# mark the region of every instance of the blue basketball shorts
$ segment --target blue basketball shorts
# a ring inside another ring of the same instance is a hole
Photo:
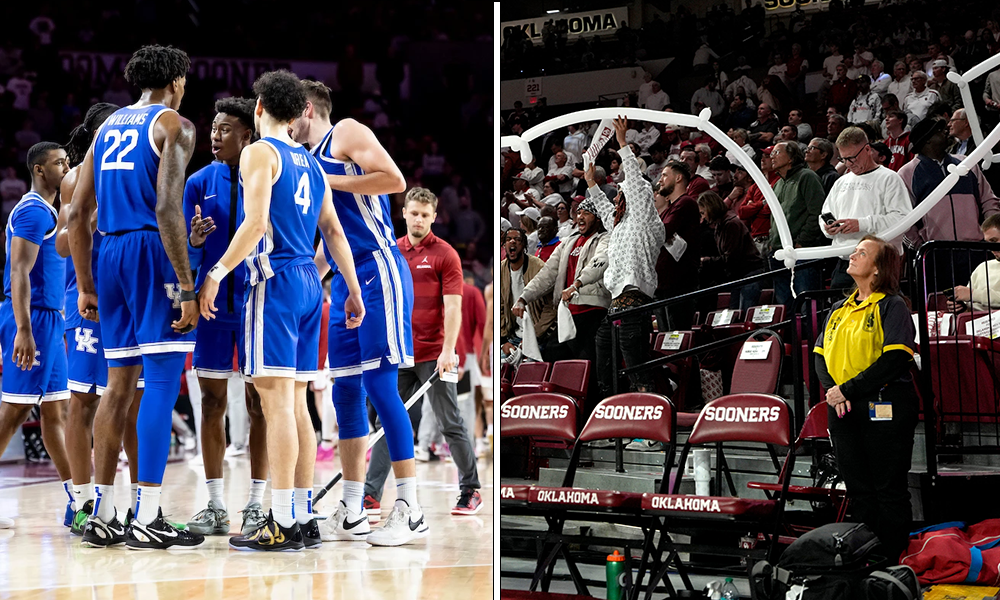
[[[252,377],[278,377],[293,378],[299,381],[315,381],[319,375],[319,332],[322,309],[322,291],[315,265],[309,264],[288,266],[271,277],[246,288],[243,321],[245,356],[244,375]]]
[[[107,387],[108,365],[104,352],[101,324],[83,319],[83,326],[66,330],[66,336],[68,367],[68,387],[71,392],[102,395]],[[144,381],[140,373],[137,389],[144,389]]]
[[[245,363],[245,352],[242,331],[238,324],[233,325],[223,324],[216,325],[211,321],[206,321],[202,319],[195,333],[197,338],[193,358],[193,366],[199,378],[214,379],[227,379],[237,373],[233,369],[234,356],[238,351],[238,364],[242,367]]]
[[[365,316],[360,327],[353,329],[347,329],[344,304],[348,296],[348,290],[344,279],[340,273],[335,274],[331,284],[331,300],[329,326],[329,361],[331,378],[362,374],[363,371],[379,368],[383,361],[401,367],[414,366],[411,326],[413,299],[413,284],[408,265],[398,249],[394,248],[390,251],[375,251],[370,259],[355,264],[365,308]]]
[[[98,296],[98,308],[104,336],[104,349],[109,367],[139,365],[143,354],[178,352],[182,353],[193,352],[195,345],[195,332],[180,334],[171,329],[171,323],[181,316],[180,288],[176,274],[167,256],[157,231],[140,230],[106,237],[102,245],[98,267],[101,284]]]
[[[13,362],[13,350],[17,329],[10,299],[0,304],[0,346],[3,360],[2,401],[11,404],[37,404],[41,402],[67,400],[70,394],[67,384],[67,363],[63,335],[65,323],[62,313],[57,310],[31,307],[30,316],[36,351],[35,363],[29,370],[23,371]]]

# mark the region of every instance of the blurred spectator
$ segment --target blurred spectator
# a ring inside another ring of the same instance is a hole
[[[34,127],[34,123],[30,118],[26,118],[23,122],[20,130],[16,132],[14,136],[16,143],[18,161],[22,163],[26,161],[28,150],[34,145],[42,141],[41,137]]]
[[[567,240],[576,228],[576,223],[571,217],[569,202],[565,200],[561,200],[556,206],[557,222],[558,229],[557,234],[560,240]],[[582,196],[576,198],[583,200]]]
[[[972,136],[972,132],[965,109],[961,109],[956,110],[949,121],[949,133],[954,138],[954,142],[948,151],[951,154],[966,156],[972,152],[976,147],[976,143]]]
[[[818,216],[818,223],[824,235],[838,245],[859,242],[866,235],[881,235],[909,213],[912,208],[906,187],[898,173],[875,164],[869,141],[862,129],[851,127],[843,131],[836,142],[847,166],[847,172],[835,182],[822,206],[822,214],[831,213],[836,220],[830,225]],[[831,288],[850,288],[854,281],[847,273],[848,262],[845,255],[836,263],[831,280]],[[902,235],[890,241],[902,256]]]
[[[749,129],[750,135],[750,144],[753,148],[758,150],[771,145],[779,130],[779,124],[777,118],[774,116],[772,108],[763,102],[757,109],[757,119],[751,124]]]
[[[576,180],[573,176],[573,165],[568,162],[567,155],[564,151],[560,151],[554,156],[555,162],[555,168],[549,170],[545,180],[551,182],[558,192],[562,194],[572,193],[576,186]]]
[[[855,124],[867,122],[881,123],[882,117],[882,102],[881,98],[878,94],[871,90],[871,79],[866,75],[861,75],[856,81],[858,90],[857,95],[851,103],[847,115],[847,119],[848,123]]]
[[[806,145],[798,141],[798,135],[797,128],[791,125],[783,125],[779,131],[778,137],[776,138],[776,142],[781,141],[793,142],[800,145],[804,149]]]
[[[29,79],[25,78],[23,68],[19,68],[11,78],[6,83],[5,87],[6,91],[14,94],[13,108],[20,111],[27,111],[30,107],[30,100],[34,85]]]
[[[649,151],[651,158],[651,163],[647,166],[645,174],[650,181],[659,181],[661,172],[667,163],[667,151],[660,140],[649,147]]]
[[[847,120],[842,114],[836,113],[838,114],[832,114],[827,117],[827,134],[826,139],[829,141],[834,142],[842,131],[848,126]]]
[[[984,103],[988,110],[995,111],[1000,111],[1000,68],[989,73],[986,79],[985,88],[983,96]]]
[[[881,166],[888,168],[892,159],[892,153],[886,144],[881,142],[872,142],[871,147],[875,154],[874,157],[875,162]]]
[[[828,140],[824,138],[815,138],[806,146],[804,155],[806,163],[810,169],[816,173],[820,178],[824,192],[824,195],[828,194],[839,176],[837,170],[832,166],[831,162],[834,156],[834,145]]]
[[[743,73],[737,78],[729,83],[724,92],[726,99],[733,100],[737,95],[742,93],[746,99],[756,99],[758,92],[758,86],[747,74]]]
[[[710,190],[711,184],[703,177],[697,173],[699,166],[699,154],[692,148],[687,148],[682,151],[681,156],[682,161],[688,168],[688,184],[686,190],[687,195],[691,196],[692,200],[703,192]]]
[[[681,149],[681,141],[678,134],[678,130],[673,125],[664,125],[664,131],[659,142],[666,150],[668,160],[679,160]]]
[[[567,154],[577,157],[582,157],[587,148],[588,142],[586,133],[583,129],[583,126],[579,124],[572,124],[568,126],[568,133],[565,137],[563,143],[563,147]]]
[[[655,297],[661,299],[693,291],[698,287],[698,260],[700,256],[699,219],[696,201],[687,192],[689,180],[692,176],[687,164],[671,160],[661,177],[659,190],[655,198],[658,216],[664,227],[664,238],[670,247],[661,250],[656,261],[657,285]],[[671,330],[689,328],[692,322],[694,302],[683,302],[667,307],[667,327]]]
[[[511,209],[510,204],[514,204],[522,210],[531,206],[540,207],[542,203],[534,189],[528,186],[524,173],[521,173],[514,177],[513,182],[514,191],[505,191],[501,207]],[[448,212],[446,209],[442,212]]]
[[[885,142],[893,156],[888,167],[892,170],[898,172],[901,167],[912,160],[913,154],[910,139],[910,132],[905,130],[908,117],[904,112],[898,110],[887,113],[886,120],[886,128],[888,133]]]
[[[712,158],[709,164],[709,168],[714,180],[713,191],[723,198],[727,197],[733,191],[734,185],[732,174],[733,164],[724,156],[717,156]]]
[[[811,125],[803,120],[803,112],[799,109],[791,109],[788,114],[788,124],[796,127],[797,133],[797,138],[799,142],[806,143],[813,137],[813,130]]]
[[[932,77],[928,82],[928,88],[935,90],[938,94],[941,100],[950,106],[953,111],[962,107],[962,101],[960,92],[958,86],[946,78],[949,70],[947,61],[939,59],[932,62]]]
[[[526,235],[526,239],[524,242],[525,249],[532,249],[537,247],[538,241],[537,224],[541,218],[540,210],[534,207],[530,207],[514,213],[519,219],[518,225]]]
[[[52,43],[52,35],[56,27],[54,22],[47,14],[49,9],[43,5],[40,14],[30,21],[28,28],[35,36],[40,46],[46,46]]]
[[[731,101],[729,107],[729,112],[725,124],[725,130],[740,129],[744,129],[748,128],[755,118],[756,112],[752,106],[746,101],[746,96],[743,92],[739,92]]]
[[[961,305],[949,300],[948,305],[949,310],[956,311],[964,306],[975,311],[987,311],[1000,308],[1000,252],[992,252],[994,260],[987,260],[979,264],[971,274],[968,286],[954,286],[955,300],[966,304]],[[991,243],[1000,243],[1000,214],[994,214],[984,220],[982,227],[984,241]],[[971,303],[971,307],[966,306]]]
[[[544,266],[544,262],[537,258],[526,254],[525,249],[526,240],[523,229],[511,228],[505,234],[505,248],[507,255],[500,265],[500,292],[499,296],[500,320],[500,342],[502,354],[506,356],[515,352],[520,346],[524,336],[524,318],[511,312],[516,300],[518,307],[526,308],[530,313],[535,333],[540,349],[547,348],[550,330],[555,326],[555,307],[550,296],[542,294],[525,306],[521,298],[525,288],[538,274]],[[543,359],[547,352],[543,349]]]
[[[539,197],[542,197],[543,186],[545,175],[545,171],[536,164],[537,158],[533,155],[531,160],[524,168],[522,172],[529,186],[536,191]],[[454,182],[454,173],[451,180]]]
[[[471,197],[471,192],[463,180],[463,174],[459,171],[453,171],[450,176],[450,180],[448,185],[444,187],[439,195],[439,212],[444,212],[450,215],[457,213],[460,202],[460,197],[464,195]],[[516,174],[512,179],[514,187],[515,193],[520,194],[530,191],[531,187],[521,186],[517,185],[517,179],[528,180],[522,175],[528,171],[525,169],[522,173]],[[538,194],[534,194],[534,199],[537,200],[541,198],[541,190],[538,190]],[[528,206],[528,204],[523,204],[522,207]]]
[[[721,94],[716,90],[717,82],[713,76],[705,80],[705,85],[694,92],[691,101],[691,114],[698,115],[702,109],[706,107],[711,109],[711,118],[714,119],[722,116],[725,106],[725,101]]]
[[[702,194],[697,201],[701,221],[709,226],[713,231],[718,252],[718,256],[702,256],[700,260],[703,274],[707,272],[709,281],[721,282],[736,280],[763,272],[762,260],[746,226],[734,212],[726,207],[718,194],[710,191]],[[734,290],[730,296],[729,308],[745,311],[758,303],[761,287],[759,283],[751,283]]]
[[[747,130],[742,128],[738,129],[735,129],[730,132],[729,136],[752,161],[755,158],[757,153],[748,142],[749,134]],[[731,151],[727,150],[725,155],[733,164],[739,164],[739,161]]]
[[[838,78],[837,66],[843,63],[843,57],[839,50],[839,45],[831,42],[830,46],[831,56],[826,57],[823,62],[824,76],[832,80]]]
[[[643,76],[643,83],[639,86],[637,94],[638,94],[638,105],[642,108],[646,108],[646,102],[649,96],[653,93],[652,84],[652,76],[648,71],[644,71]]]
[[[479,213],[472,210],[472,201],[468,195],[464,194],[460,196],[458,211],[451,216],[451,231],[449,239],[455,246],[460,247],[478,240],[485,230],[485,224]]]
[[[695,51],[692,63],[696,72],[705,71],[712,61],[712,59],[719,59],[719,57],[706,41],[700,45]]]
[[[8,167],[3,170],[3,178],[0,182],[0,199],[2,199],[3,220],[6,222],[8,216],[13,208],[24,194],[28,193],[28,186],[25,181],[18,178],[14,167]]]
[[[911,76],[912,91],[905,97],[901,104],[901,108],[907,115],[909,124],[913,127],[926,116],[928,110],[933,104],[939,100],[939,96],[936,91],[927,87],[928,76],[922,71],[916,71]]]
[[[842,63],[837,65],[835,78],[831,85],[828,98],[829,106],[835,107],[839,113],[846,113],[852,101],[857,95],[857,85],[855,81],[849,79],[846,65]]]
[[[116,74],[111,80],[109,87],[102,96],[102,101],[121,106],[128,106],[133,103],[132,93],[128,88],[124,78],[120,75]]]
[[[871,91],[877,94],[881,97],[889,92],[889,86],[892,81],[892,77],[887,73],[884,72],[884,65],[880,60],[876,59],[872,61],[870,69],[871,85]]]
[[[660,111],[668,105],[670,104],[670,99],[666,92],[662,90],[659,82],[654,80],[651,85],[652,93],[647,97],[645,108],[656,111]]]
[[[560,240],[558,234],[558,227],[555,219],[551,217],[545,216],[540,219],[538,225],[538,244],[536,248],[532,249],[528,249],[534,256],[540,259],[544,262],[547,262],[552,253],[560,244]]]
[[[39,93],[32,107],[27,113],[29,118],[33,121],[35,129],[43,139],[52,139],[55,134],[55,117],[49,106],[49,95],[47,91]]]
[[[768,70],[767,74],[775,77],[782,82],[782,84],[788,86],[787,74],[788,66],[785,64],[783,55],[779,52],[774,53],[774,63]]]
[[[903,102],[912,89],[910,74],[905,63],[900,61],[895,63],[893,71],[893,79],[888,85],[888,93],[894,95],[900,104]]]
[[[803,153],[797,144],[784,142],[776,144],[771,154],[772,163],[780,178],[773,188],[786,218],[794,247],[811,247],[826,244],[817,222],[825,196],[821,181],[817,175],[807,167]],[[815,266],[796,269],[794,280],[796,293],[820,288],[821,269]],[[790,276],[778,275],[773,280],[776,302],[791,307],[792,300]],[[772,213],[770,236],[770,247],[774,251],[782,246]],[[784,264],[771,257],[771,270],[782,269]]]
[[[0,76],[8,78],[16,74],[23,64],[21,58],[22,50],[14,46],[12,39],[9,36],[4,39],[2,46],[0,46]]]
[[[657,128],[655,123],[644,121],[643,124],[643,128],[638,134],[634,142],[638,145],[642,153],[648,153],[651,146],[659,140],[661,134]]]
[[[696,143],[695,150],[698,156],[698,166],[695,173],[706,179],[710,186],[715,185],[715,178],[710,169],[709,164],[712,158],[712,148],[706,143]]]
[[[767,204],[762,192],[745,167],[738,164],[734,174],[734,179],[737,185],[745,190],[741,198],[734,202],[731,208],[744,223],[748,229],[752,240],[762,258],[766,256],[769,248],[768,239],[770,228],[770,208]],[[765,172],[765,177],[769,174]]]

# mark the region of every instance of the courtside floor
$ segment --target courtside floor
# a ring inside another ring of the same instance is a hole
[[[450,462],[417,463],[418,495],[432,531],[427,540],[396,548],[378,548],[359,543],[324,543],[322,550],[268,554],[230,551],[225,536],[212,536],[200,548],[184,551],[138,552],[119,547],[111,549],[81,548],[79,539],[60,524],[67,499],[50,464],[0,466],[0,514],[16,519],[14,530],[0,530],[0,598],[31,599],[157,600],[333,598],[355,600],[475,599],[492,597],[493,552],[492,460],[479,460],[479,475],[483,484],[484,509],[473,517],[454,517],[448,513],[458,498],[457,471]],[[168,463],[164,479],[163,512],[170,520],[183,522],[207,504],[208,496],[201,467],[184,461]],[[226,460],[226,498],[234,534],[240,530],[240,510],[246,502],[249,479],[249,458],[242,456]],[[117,477],[116,504],[120,511],[127,505],[129,493],[127,470]],[[317,482],[328,482],[340,468],[338,460],[317,464]],[[316,506],[316,513],[329,514],[340,495],[339,485]],[[394,497],[394,479],[390,476],[382,505],[391,507]],[[269,505],[269,485],[264,504]]]

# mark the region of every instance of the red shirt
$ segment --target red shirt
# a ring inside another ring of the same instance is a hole
[[[887,166],[892,170],[898,172],[901,167],[912,160],[913,156],[911,143],[909,139],[910,132],[905,131],[897,139],[890,136],[886,138],[885,143],[892,154],[892,158]]]
[[[710,191],[710,186],[707,181],[699,175],[695,174],[692,177],[686,190],[686,195],[690,196],[695,199],[702,193],[706,191]]]
[[[542,245],[535,251],[535,256],[545,262],[547,261],[554,251],[561,243],[558,238],[554,238],[549,244]]]
[[[444,307],[443,296],[448,295],[462,296],[464,283],[461,262],[456,251],[446,242],[429,232],[419,245],[413,246],[406,235],[397,240],[397,245],[408,263],[413,280],[414,294],[412,325],[415,363],[436,361],[442,350],[444,339]]]
[[[579,235],[570,253],[567,264],[566,279],[563,289],[571,287],[575,280],[575,276],[580,255],[583,247],[592,235],[590,236]],[[580,314],[601,308],[595,306],[575,304],[570,303],[569,308],[572,315]]]
[[[463,289],[462,316],[462,325],[458,341],[458,351],[460,363],[464,368],[466,361],[467,354],[478,355],[481,346],[483,329],[486,321],[485,308],[485,302],[483,294],[477,287],[464,282]]]

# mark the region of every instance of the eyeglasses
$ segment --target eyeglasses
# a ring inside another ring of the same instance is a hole
[[[848,157],[841,157],[841,161],[849,164],[853,164],[864,150],[870,145],[866,143],[855,155]]]
[[[965,121],[969,119],[965,118],[954,117],[949,120],[949,122],[961,121]]]
[[[819,148],[818,146],[814,146],[810,145],[806,147],[805,150],[807,152],[811,150],[819,150]]]

